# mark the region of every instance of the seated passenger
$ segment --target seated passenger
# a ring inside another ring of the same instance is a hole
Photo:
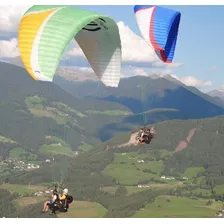
[[[143,129],[141,127],[138,133],[137,138],[137,139],[141,138],[143,131]]]
[[[42,212],[43,213],[44,213],[48,212],[49,206],[54,205],[52,204],[56,203],[59,198],[59,197],[56,190],[54,190],[52,194],[52,199],[48,201],[45,202],[44,205]]]

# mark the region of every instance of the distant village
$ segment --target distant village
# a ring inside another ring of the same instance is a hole
[[[8,164],[9,166],[9,164],[13,165],[13,169],[16,170],[29,170],[38,169],[42,166],[40,165],[31,163],[27,163],[23,161],[16,158],[8,158],[1,162],[5,163],[3,164]],[[45,163],[51,163],[51,160],[46,158]],[[55,158],[51,159],[54,160],[54,159]]]
[[[13,169],[22,170],[26,170],[37,169],[41,167],[40,165],[30,163],[26,163],[23,161],[16,158],[8,158],[6,159],[2,162],[9,165],[10,163],[13,167]]]
[[[26,171],[42,168],[40,167],[45,163],[50,163],[55,160],[53,159],[55,158],[49,158],[44,161],[39,163],[40,164],[35,164],[31,162],[26,162],[18,158],[6,158],[0,157],[0,166],[2,167],[6,167],[4,166],[10,165],[11,167],[11,169],[21,171],[27,170]],[[76,151],[74,153],[75,156],[78,156],[80,152]],[[58,144],[60,144],[59,142]]]
[[[137,187],[140,188],[149,188],[150,186],[150,184],[138,184]],[[177,180],[173,177],[170,177],[162,176],[159,178],[166,180]],[[187,180],[189,179],[186,177],[181,178],[184,180],[182,181]],[[180,183],[182,183],[181,181]]]

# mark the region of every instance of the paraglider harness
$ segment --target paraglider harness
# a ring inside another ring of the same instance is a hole
[[[141,145],[142,144],[144,143],[146,144],[150,144],[151,140],[155,137],[155,133],[153,133],[150,131],[151,130],[144,127],[143,129],[142,127],[143,133],[144,134],[140,133],[138,134],[141,135],[137,137],[137,139]]]
[[[63,212],[67,212],[69,208],[69,206],[72,202],[73,201],[73,197],[69,195],[66,195],[66,198],[64,200],[60,200],[58,194],[56,194],[57,198],[55,202],[53,203],[48,204],[50,211],[51,209],[52,214],[56,214],[56,211]],[[57,187],[55,185],[55,191],[57,191]]]

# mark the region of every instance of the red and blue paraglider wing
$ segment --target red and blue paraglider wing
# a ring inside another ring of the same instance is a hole
[[[139,28],[142,35],[146,42],[151,46],[158,56],[162,61],[168,63],[172,63],[174,56],[178,32],[181,15],[181,13],[170,9],[158,6],[138,5],[134,6],[134,11]]]

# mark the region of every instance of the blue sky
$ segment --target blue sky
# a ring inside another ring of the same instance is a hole
[[[199,85],[204,86],[203,80],[210,81],[212,82],[212,86],[202,87],[201,91],[207,91],[211,89],[218,88],[223,85],[224,90],[224,76],[222,75],[223,65],[223,58],[222,53],[224,49],[222,40],[224,35],[224,30],[222,27],[224,23],[224,6],[164,6],[172,9],[180,11],[182,15],[179,28],[179,32],[174,59],[174,63],[183,63],[183,66],[174,68],[162,68],[168,70],[162,74],[171,74],[175,75],[185,83],[195,83],[199,80]],[[14,55],[18,54],[17,37],[18,24],[23,14],[30,6],[4,6],[0,6],[0,59],[5,55],[10,58]],[[123,21],[125,25],[129,27],[133,32],[140,36],[140,32],[137,26],[133,10],[133,6],[114,6],[80,5],[74,7],[79,7],[91,11],[93,11],[107,15],[114,19],[116,22]],[[142,51],[147,47],[143,47],[143,49],[139,50],[138,55],[134,52],[132,56],[135,55],[137,59],[142,55]],[[152,68],[149,69],[144,67],[146,73],[155,72]],[[123,34],[128,30],[123,26],[122,30]],[[126,49],[130,49],[131,41],[129,45],[125,45]],[[138,48],[138,46],[132,46],[132,51]],[[83,61],[87,61],[84,57]],[[147,59],[148,61],[148,55],[146,55]]]
[[[182,14],[179,32],[174,61],[184,63],[184,66],[172,69],[179,77],[184,76],[193,76],[202,80],[211,80],[213,84],[212,88],[216,88],[224,84],[223,65],[224,64],[223,59],[224,46],[223,44],[224,30],[222,27],[224,23],[224,6],[164,6],[181,12]],[[133,12],[133,6],[96,6],[75,6],[85,9],[105,14],[111,17],[116,21],[122,21],[132,29],[136,34],[140,35]]]

